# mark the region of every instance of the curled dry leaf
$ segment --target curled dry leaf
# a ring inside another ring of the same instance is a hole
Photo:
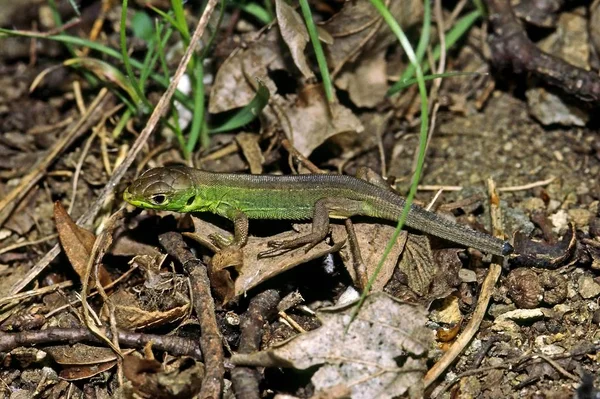
[[[313,150],[322,144],[329,138],[338,134],[350,132],[361,133],[364,129],[359,119],[347,108],[338,103],[328,103],[321,84],[317,85],[308,85],[302,89],[296,102],[288,104],[285,108],[284,113],[288,121],[291,132],[291,140],[298,151],[305,156],[309,156]]]
[[[281,35],[289,48],[294,62],[303,75],[305,79],[313,78],[314,74],[309,67],[305,56],[304,51],[309,40],[309,36],[306,27],[302,18],[293,7],[287,4],[285,0],[276,0],[276,6],[277,22],[280,29]]]
[[[158,303],[150,304],[142,302],[139,297],[121,289],[109,297],[114,305],[115,311],[115,319],[119,328],[130,330],[141,330],[150,328],[154,328],[176,322],[188,315],[190,308],[190,302],[177,305],[176,303],[165,304],[165,303]],[[181,297],[181,295],[174,294],[172,290],[168,292],[163,292],[161,297],[160,292],[155,292],[155,301],[159,301],[161,298],[172,302],[173,297]],[[104,306],[101,311],[102,317],[108,319],[109,312],[108,306]],[[161,309],[157,309],[160,305]]]
[[[43,350],[50,355],[56,363],[61,365],[64,368],[59,372],[60,377],[68,381],[74,381],[88,379],[110,369],[116,365],[117,361],[116,354],[111,348],[99,347],[77,343],[71,346],[69,345],[51,346],[47,347]],[[125,350],[125,353],[130,353],[134,350]]]
[[[267,242],[271,240],[283,240],[293,238],[299,234],[305,234],[311,231],[311,224],[295,225],[301,233],[287,232],[269,237],[249,237],[248,242],[242,250],[234,251],[229,250],[219,251],[214,255],[209,266],[211,273],[222,272],[227,272],[227,268],[235,268],[238,275],[232,286],[222,280],[218,281],[221,299],[225,302],[246,292],[261,283],[283,272],[310,261],[338,251],[344,242],[331,246],[322,241],[306,253],[305,246],[278,255],[259,259],[258,254],[268,249]],[[196,217],[192,217],[194,224],[195,234],[183,233],[188,237],[193,239],[213,251],[218,251],[207,236],[211,234],[218,234],[224,237],[231,237],[230,233],[216,226]],[[215,283],[211,274],[211,285]],[[223,287],[229,287],[223,292]]]
[[[245,49],[232,53],[219,68],[212,87],[208,108],[210,113],[220,113],[245,106],[256,96],[256,90],[247,79],[260,79],[267,87],[270,93],[277,93],[277,88],[268,75],[270,71],[285,69],[285,63],[281,51],[281,46],[279,42],[279,33],[277,29],[272,29],[252,43]]]
[[[381,16],[368,0],[359,0],[344,3],[344,8],[321,26],[331,34],[334,39],[333,44],[327,47],[328,64],[335,74],[343,69],[343,73],[335,82],[338,87],[348,90],[351,99],[357,106],[372,107],[381,102],[387,90],[387,63],[384,58],[388,47],[397,40]],[[390,1],[389,10],[404,30],[409,28],[422,20],[423,8],[423,2],[416,0],[407,1]]]
[[[341,307],[320,310],[316,314],[322,322],[322,326],[312,331],[301,334],[266,351],[246,355],[238,354],[230,358],[235,365],[254,365],[297,368],[303,370],[317,365],[321,365],[312,378],[317,393],[336,387],[345,386],[351,390],[350,397],[355,399],[370,398],[389,398],[401,396],[407,393],[414,398],[423,396],[422,379],[426,370],[426,354],[433,341],[433,332],[425,327],[426,319],[426,310],[420,306],[401,302],[384,293],[380,292],[368,296],[356,318],[346,331],[355,303]]]
[[[71,264],[76,273],[82,278],[85,274],[88,261],[96,238],[93,233],[80,227],[73,221],[64,208],[61,203],[57,201],[54,207],[54,218],[61,245]],[[102,286],[106,286],[112,282],[112,278],[101,263],[98,268],[98,279]],[[95,280],[90,281],[90,287],[95,286]]]

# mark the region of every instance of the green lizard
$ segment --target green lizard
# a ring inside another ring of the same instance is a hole
[[[363,179],[344,175],[324,174],[307,174],[290,176],[217,173],[181,166],[170,166],[151,169],[145,172],[125,190],[124,199],[137,207],[180,212],[211,212],[234,221],[234,238],[230,243],[219,237],[212,237],[219,247],[231,245],[239,248],[246,244],[248,236],[248,219],[258,219],[313,220],[312,233],[290,240],[268,242],[270,250],[263,252],[261,256],[269,255],[277,251],[295,248],[308,244],[313,247],[328,235],[330,218],[344,219],[359,215],[394,221],[398,221],[406,201],[386,186],[382,179]],[[492,254],[506,256],[514,250],[508,242],[455,223],[412,204],[405,225],[420,231]]]

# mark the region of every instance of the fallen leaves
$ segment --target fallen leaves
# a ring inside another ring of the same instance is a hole
[[[320,366],[311,379],[318,395],[333,389],[340,390],[342,386],[350,391],[350,397],[357,399],[366,398],[391,398],[408,393],[413,398],[422,397],[423,389],[421,381],[426,369],[426,353],[433,341],[433,332],[425,327],[427,312],[423,307],[401,302],[382,292],[368,296],[355,321],[348,326],[354,304],[319,310],[317,315],[323,324],[320,328],[297,336],[266,351],[249,354],[237,354],[231,357],[232,364],[241,365],[268,366],[277,367],[293,367],[299,369]]]
[[[85,276],[86,269],[89,258],[96,239],[95,235],[91,232],[78,226],[70,217],[60,202],[56,201],[54,209],[54,218],[59,237],[60,242],[73,268],[81,279]],[[99,265],[98,270],[98,280],[104,287],[113,281],[103,265]],[[95,285],[94,280],[90,284],[91,288]]]

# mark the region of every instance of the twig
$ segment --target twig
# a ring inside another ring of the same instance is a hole
[[[456,359],[469,343],[478,331],[480,325],[486,312],[495,286],[501,274],[502,268],[500,264],[492,263],[484,280],[475,310],[465,329],[452,346],[432,368],[426,374],[423,381],[425,388],[431,385]],[[493,232],[497,236],[502,236],[498,216],[500,212],[499,203],[499,199],[496,192],[494,182],[490,179],[488,182],[488,190],[490,194],[490,202]]]
[[[493,33],[490,37],[490,46],[495,63],[500,66],[511,66],[515,73],[530,72],[548,83],[557,87],[581,100],[598,103],[600,99],[600,78],[596,72],[588,71],[570,64],[562,59],[551,55],[544,52],[531,42],[524,29],[514,14],[509,0],[485,0],[490,14],[489,19],[493,29]]]
[[[128,155],[114,172],[110,179],[100,193],[98,197],[85,214],[80,217],[77,221],[77,225],[84,226],[91,222],[102,208],[106,199],[112,195],[116,187],[143,147],[166,110],[182,76],[185,72],[192,55],[197,47],[200,39],[217,4],[217,0],[209,0],[206,7],[186,50],[169,86],[158,102],[145,127],[132,146]],[[54,258],[60,253],[60,249],[59,245],[55,245],[32,269],[25,277],[11,288],[11,295],[19,292],[41,273]]]
[[[57,343],[71,344],[84,341],[86,342],[101,343],[102,341],[86,328],[49,328],[49,329],[38,331],[24,331],[16,333],[8,333],[0,332],[0,352],[7,352],[15,348],[22,346],[28,346]],[[198,344],[193,340],[175,336],[169,336],[139,333],[123,331],[118,331],[118,341],[123,345],[136,348],[142,348],[150,343],[154,349],[167,352],[175,356],[190,356],[202,361],[202,352]],[[110,331],[104,329],[103,333],[112,338]]]
[[[14,250],[28,246],[35,245],[49,241],[57,238],[59,234],[51,234],[51,235],[43,237],[39,239],[31,241],[19,242],[5,246],[5,247],[0,248],[0,255]]]
[[[582,382],[579,378],[566,370],[554,360],[547,356],[543,354],[537,354],[537,356],[545,361],[558,371],[559,373],[568,378],[578,383]]]
[[[205,373],[199,398],[219,398],[223,387],[224,365],[224,356],[222,344],[222,338],[216,320],[214,301],[212,297],[206,265],[194,257],[187,247],[181,235],[175,232],[167,232],[159,236],[159,241],[165,250],[181,264],[191,280],[193,296],[193,306],[200,323],[201,329],[200,346],[204,355]]]
[[[69,280],[60,283],[28,291],[14,295],[5,297],[0,300],[0,306],[15,301],[22,301],[30,297],[40,295],[46,294],[61,289],[71,287],[73,284],[73,282]]]
[[[510,186],[502,187],[498,188],[498,191],[503,192],[507,192],[518,191],[527,190],[533,188],[547,185],[553,182],[556,178],[552,176],[552,177],[548,178],[548,179],[531,183],[523,185],[517,186]]]
[[[252,353],[259,350],[265,322],[275,314],[280,298],[279,294],[275,289],[270,289],[255,296],[250,302],[249,308],[242,317],[240,343],[238,349],[238,353]],[[256,369],[249,367],[235,367],[231,372],[232,381],[236,399],[257,399],[261,398],[259,389],[260,375]]]

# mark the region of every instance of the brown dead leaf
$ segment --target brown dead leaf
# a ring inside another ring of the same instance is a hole
[[[321,25],[325,29],[329,32],[335,40],[333,45],[328,46],[328,65],[334,70],[340,70],[346,63],[370,59],[373,54],[378,54],[397,40],[387,24],[383,23],[381,16],[369,0],[356,0],[349,2],[345,2],[343,8],[330,19]],[[409,28],[422,20],[423,10],[423,3],[418,0],[411,0],[407,1],[392,1],[389,8],[396,21],[405,29]]]
[[[60,242],[73,268],[81,279],[85,276],[88,260],[96,238],[93,233],[80,227],[73,221],[59,201],[56,201],[54,208],[54,218],[59,237]],[[103,286],[106,286],[112,282],[112,278],[101,263],[98,267],[98,279]],[[90,287],[94,287],[94,278],[90,283]]]
[[[116,360],[113,361],[85,366],[72,366],[63,368],[59,373],[59,377],[67,381],[75,381],[89,379],[104,372],[109,370],[115,366],[116,366],[117,362]]]
[[[233,298],[241,295],[261,283],[283,272],[328,254],[339,251],[344,242],[332,246],[322,242],[318,244],[307,253],[304,246],[275,256],[258,259],[258,254],[268,249],[267,242],[271,240],[282,240],[294,238],[301,234],[307,234],[312,228],[310,224],[295,225],[300,232],[287,232],[269,237],[249,237],[248,242],[241,251],[231,251],[227,250],[218,252],[208,237],[211,234],[218,234],[224,237],[231,237],[230,233],[197,217],[193,217],[195,233],[184,233],[184,235],[193,239],[211,250],[217,252],[211,261],[210,269],[224,271],[228,268],[234,267],[238,274],[234,282]],[[231,297],[231,291],[226,291],[227,297]]]
[[[259,145],[260,135],[256,134],[242,132],[235,135],[235,139],[248,163],[251,174],[259,174],[263,173],[262,165],[265,160]]]
[[[428,237],[424,235],[418,235],[410,234],[407,239],[405,249],[400,260],[399,269],[406,274],[408,281],[408,286],[419,295],[425,295],[428,291],[436,271],[436,265],[434,261],[433,256]]]
[[[108,362],[115,360],[117,356],[111,348],[94,346],[78,343],[71,345],[50,346],[44,349],[44,351],[51,355],[55,362],[61,365],[91,365]]]
[[[277,22],[280,29],[281,35],[289,48],[294,62],[303,75],[305,79],[309,79],[314,78],[314,74],[307,63],[304,51],[309,40],[309,36],[306,27],[302,18],[293,7],[287,4],[285,0],[276,0],[276,6]]]
[[[114,305],[115,311],[115,319],[119,328],[130,330],[141,330],[153,328],[177,322],[188,315],[190,308],[190,302],[180,305],[164,306],[166,309],[157,309],[156,306],[150,306],[146,303],[142,302],[139,297],[125,290],[119,290],[109,297]],[[101,314],[103,318],[108,318],[109,311],[106,305],[102,309]],[[171,292],[163,294],[165,299],[170,299],[166,295],[175,295]],[[164,303],[159,303],[158,305],[164,305]],[[160,295],[158,292],[154,295]]]
[[[385,248],[395,229],[394,226],[384,224],[368,223],[353,223],[361,255],[367,270],[369,280],[374,272],[381,258]],[[386,260],[372,287],[372,291],[381,291],[385,286],[393,275],[399,258],[403,251],[407,240],[407,231],[402,231]],[[348,272],[357,286],[359,286],[354,268],[355,261],[348,244],[340,250],[341,258]],[[332,225],[332,233],[334,242],[338,242],[346,240],[347,234],[345,227],[341,225]]]
[[[369,58],[365,58],[352,69],[341,73],[339,77],[335,80],[336,86],[347,91],[353,103],[358,106],[372,108],[384,100],[388,87],[387,64],[385,58],[385,52],[382,51]]]
[[[54,360],[57,363],[64,367],[59,373],[60,377],[68,381],[75,381],[91,378],[105,371],[109,370],[116,365],[117,361],[115,352],[111,348],[92,346],[79,343],[71,345],[50,346],[44,349]],[[124,350],[124,354],[131,353],[132,349]]]
[[[245,106],[256,96],[256,89],[248,82],[248,78],[261,80],[267,87],[270,93],[277,93],[277,88],[268,75],[269,71],[285,69],[285,62],[282,55],[278,29],[272,29],[257,40],[250,44],[248,48],[232,53],[228,59],[222,64],[217,73],[211,91],[208,108],[210,113],[220,113]]]
[[[427,350],[431,347],[433,340],[433,332],[425,327],[427,312],[423,307],[399,301],[384,293],[380,292],[368,295],[355,320],[345,331],[356,303],[347,304],[343,306],[319,310],[317,314],[322,323],[321,327],[293,338],[268,350],[251,354],[237,354],[232,356],[231,360],[234,365],[245,365],[279,367],[291,367],[304,370],[310,367],[320,366],[311,379],[317,393],[344,386],[351,388],[350,397],[354,399],[404,397],[403,395],[413,398],[423,397],[422,379],[427,369]]]
[[[313,150],[322,144],[329,138],[338,134],[350,132],[361,133],[364,129],[359,119],[347,108],[338,103],[328,103],[321,85],[305,85],[295,104],[288,104],[284,112],[290,124],[293,145],[303,156],[309,156]]]

